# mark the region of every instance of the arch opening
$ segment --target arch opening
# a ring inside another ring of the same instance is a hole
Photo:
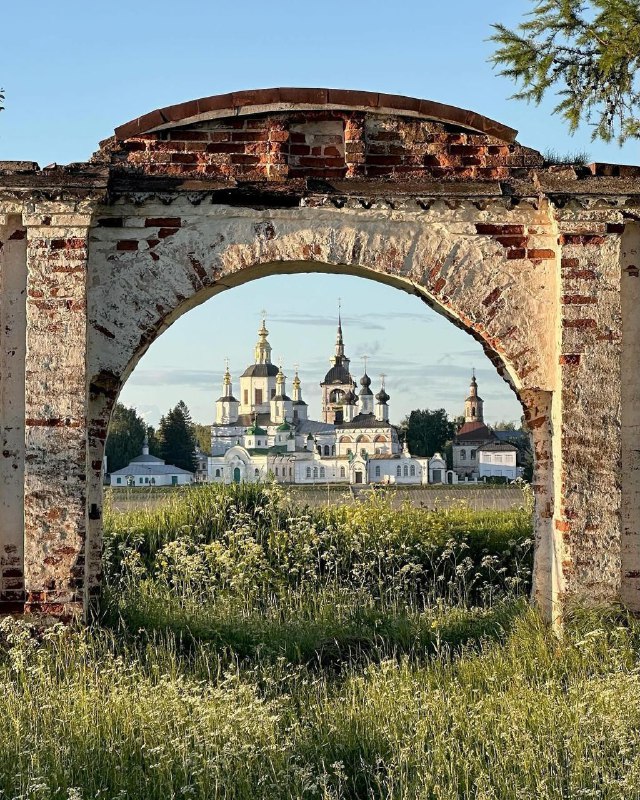
[[[321,272],[327,274],[344,274],[376,281],[392,288],[400,288],[405,292],[417,296],[430,308],[480,342],[485,353],[489,353],[492,365],[500,364],[499,373],[515,393],[527,413],[527,402],[522,400],[513,386],[518,379],[515,369],[510,363],[504,362],[498,352],[495,341],[488,343],[475,326],[468,327],[462,319],[453,315],[450,309],[439,303],[437,299],[422,290],[414,283],[397,277],[382,276],[374,271],[361,268],[344,269],[339,266],[319,265],[312,262],[302,262],[287,263],[271,262],[246,269],[241,276],[234,276],[234,280],[225,280],[222,285],[202,288],[191,297],[182,301],[162,319],[154,340],[145,339],[139,348],[132,355],[123,371],[118,390],[118,394],[137,363],[153,341],[157,340],[176,321],[189,311],[216,296],[221,300],[221,293],[271,275],[289,275]],[[352,452],[360,452],[360,443],[371,441],[368,436],[357,438],[358,445],[354,445],[351,436],[340,437],[340,443],[352,442]],[[399,469],[397,475],[402,478],[409,478],[416,475],[415,465],[411,471],[407,465],[403,469]],[[362,470],[357,470],[353,479],[360,483],[364,480]],[[312,482],[319,474],[317,468],[311,471]],[[114,394],[111,399],[109,412],[118,395]],[[336,471],[341,476],[348,474],[341,469]],[[448,482],[453,482],[452,473],[448,473]],[[377,436],[377,442],[385,441],[385,437]],[[236,470],[232,478],[236,481]],[[100,498],[96,492],[97,503]],[[323,453],[328,452],[324,446]]]

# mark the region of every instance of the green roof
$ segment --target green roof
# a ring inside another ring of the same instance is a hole
[[[282,424],[277,427],[277,431],[289,431],[291,428],[290,424],[285,420]]]
[[[246,431],[246,435],[267,435],[267,431],[259,426],[254,422]]]

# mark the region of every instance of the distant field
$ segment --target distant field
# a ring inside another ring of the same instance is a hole
[[[438,486],[380,489],[396,508],[408,500],[415,508],[425,508],[431,510],[449,508],[462,504],[475,511],[488,510],[510,510],[523,504],[522,491],[516,486],[462,486]],[[164,490],[132,489],[107,489],[114,511],[125,512],[141,509],[151,509],[160,507],[180,495],[181,490],[171,488]],[[350,504],[356,501],[356,497],[349,487],[312,487],[292,486],[285,489],[297,503],[314,507],[330,505]],[[364,489],[358,493],[359,498],[366,495],[370,490]]]

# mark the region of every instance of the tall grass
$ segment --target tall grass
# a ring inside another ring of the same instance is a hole
[[[438,513],[403,506],[397,513],[377,494],[361,504],[317,510],[295,507],[277,486],[191,488],[158,508],[120,514],[109,508],[105,517],[107,590],[100,619],[89,628],[49,627],[8,619],[0,624],[0,799],[37,800],[211,798],[319,798],[326,800],[372,798],[507,800],[640,797],[640,623],[613,610],[576,614],[558,640],[526,602],[530,571],[530,506],[511,512],[470,513],[463,505]]]
[[[485,637],[453,650],[443,639],[429,658],[418,654],[353,664],[340,674],[281,661],[221,667],[215,650],[200,644],[185,657],[175,636],[142,637],[125,645],[106,630],[51,630],[39,637],[22,623],[3,622],[4,654],[0,663],[0,790],[3,797],[45,800],[56,798],[330,798],[505,798],[632,798],[640,795],[638,649],[640,629],[635,621],[597,618],[568,627],[564,640],[558,641],[521,600],[495,641]],[[446,613],[433,623],[435,634],[448,623]]]

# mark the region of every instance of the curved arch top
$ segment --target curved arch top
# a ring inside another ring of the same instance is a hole
[[[374,92],[338,89],[281,87],[234,92],[201,98],[157,109],[117,127],[114,132],[118,141],[143,134],[211,119],[297,109],[304,110],[346,110],[363,111],[434,120],[455,125],[476,132],[487,134],[508,143],[515,142],[517,131],[501,123],[469,110],[429,100]]]

